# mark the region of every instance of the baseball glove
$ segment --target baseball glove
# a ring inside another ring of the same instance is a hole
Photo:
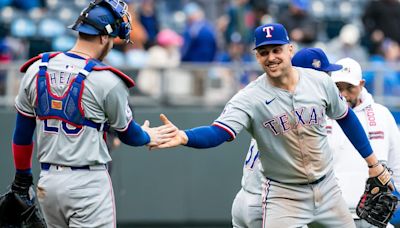
[[[23,227],[24,228],[45,228],[46,226],[44,218],[41,214],[39,209],[36,204],[35,197],[35,193],[31,187],[32,183],[32,176],[24,174],[23,175],[17,174],[15,179],[9,191],[0,197],[0,227],[17,228]]]
[[[376,177],[372,177],[367,179],[364,193],[361,197],[356,209],[356,213],[360,218],[365,220],[369,223],[375,226],[380,227],[385,227],[392,217],[396,208],[398,200],[396,196],[392,192],[393,188],[393,184],[391,182],[391,176],[389,170],[384,166],[384,170],[381,174]]]

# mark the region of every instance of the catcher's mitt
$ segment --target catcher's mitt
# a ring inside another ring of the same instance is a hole
[[[23,227],[24,228],[45,228],[46,226],[44,219],[39,210],[36,204],[35,197],[35,193],[31,186],[32,181],[32,177],[21,175],[16,175],[16,178],[13,183],[10,190],[6,193],[0,197],[0,227],[17,228]]]
[[[397,205],[398,200],[396,196],[394,196],[392,192],[393,188],[393,184],[391,182],[391,176],[388,170],[384,166],[385,170],[381,174],[376,177],[372,177],[367,179],[365,190],[357,206],[356,211],[357,215],[362,219],[375,226],[380,227],[385,227],[392,217]]]

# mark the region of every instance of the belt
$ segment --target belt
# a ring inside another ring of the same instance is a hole
[[[319,183],[323,181],[326,177],[326,175],[323,175],[322,177],[312,182],[302,183],[286,183],[275,180],[268,177],[265,177],[268,179],[275,182],[284,184],[297,185],[314,185]]]
[[[57,170],[69,169],[74,170],[104,170],[106,169],[106,165],[104,164],[98,165],[94,165],[76,166],[69,166],[59,165],[47,163],[41,163],[41,169],[45,171],[46,171],[50,170],[51,167],[53,167]]]
[[[314,185],[319,183],[323,181],[326,177],[326,175],[323,175],[322,177],[312,182],[306,183],[302,183],[298,185]]]

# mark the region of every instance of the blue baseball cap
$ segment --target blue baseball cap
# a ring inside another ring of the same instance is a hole
[[[262,46],[266,45],[270,45],[274,44],[281,45],[290,43],[289,37],[287,32],[283,25],[281,24],[275,23],[271,23],[273,24],[267,24],[257,27],[255,31],[255,49]]]
[[[343,67],[342,65],[334,64],[330,63],[326,55],[321,48],[304,48],[302,49],[296,53],[292,59],[292,65],[294,66],[306,68],[311,68],[320,71],[330,72],[331,71],[336,71],[342,69]]]

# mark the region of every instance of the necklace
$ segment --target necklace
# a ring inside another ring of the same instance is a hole
[[[92,56],[84,52],[73,50],[71,50],[68,52],[72,52],[81,54],[87,56],[85,57],[94,58]]]

